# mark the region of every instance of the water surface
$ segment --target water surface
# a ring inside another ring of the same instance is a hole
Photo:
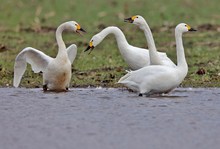
[[[0,88],[0,149],[38,149],[40,148],[53,149],[59,148],[64,149],[70,148],[83,149],[144,149],[148,148],[163,149],[195,149],[193,148],[205,149],[210,148],[215,149],[219,149],[220,143],[220,89],[216,88],[205,89],[201,88],[196,89],[192,88],[179,88],[167,95],[162,96],[140,97],[135,93],[129,92],[125,89],[86,88],[86,89],[77,88],[72,89],[68,92],[56,93],[50,92],[44,93],[42,89],[8,88]]]

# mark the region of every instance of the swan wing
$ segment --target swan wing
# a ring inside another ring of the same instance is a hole
[[[129,72],[118,81],[118,83],[120,83],[124,84],[124,82],[128,82],[128,81],[132,82],[136,84],[140,84],[144,81],[149,80],[147,79],[161,78],[159,77],[164,75],[163,74],[169,71],[172,71],[173,68],[172,67],[157,65],[150,65],[135,71],[131,71]]]
[[[122,50],[120,51],[125,61],[129,66],[132,70],[137,70],[143,67],[150,65],[149,53],[148,49],[141,48],[135,47],[131,45],[129,45],[127,49],[123,51]]]
[[[177,67],[176,66],[172,60],[168,57],[166,53],[162,52],[159,52],[160,59],[162,60],[163,64],[164,65],[173,67]]]
[[[38,50],[31,47],[26,47],[28,48],[23,49],[17,56],[15,60],[14,71],[14,80],[13,85],[17,88],[23,75],[26,69],[27,63],[29,63],[31,65],[32,69],[35,73],[37,73],[41,71],[43,72],[45,71],[47,67],[49,62],[53,59],[42,52]]]
[[[118,83],[120,83],[135,91],[137,91],[141,93],[148,93],[151,91],[159,93],[165,92],[169,91],[179,85],[184,78],[179,75],[178,74],[178,70],[175,68],[168,66],[156,65],[152,65],[140,69],[136,71],[133,71],[128,73],[120,79]]]
[[[67,49],[68,56],[71,63],[72,64],[76,57],[77,53],[77,46],[75,44],[71,44],[73,45],[70,45]]]

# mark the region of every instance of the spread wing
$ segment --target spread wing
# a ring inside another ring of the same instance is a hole
[[[14,69],[14,76],[13,85],[17,88],[23,75],[26,69],[27,63],[29,63],[31,65],[32,69],[35,73],[37,73],[41,71],[43,72],[45,71],[47,67],[49,62],[53,59],[42,52],[36,49],[30,47],[26,47],[28,48],[23,49],[17,56],[15,60]]]

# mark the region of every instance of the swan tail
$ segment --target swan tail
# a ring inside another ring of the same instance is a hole
[[[123,84],[124,81],[131,76],[132,71],[130,71],[126,70],[127,74],[125,76],[121,77],[117,83],[119,83]]]
[[[130,70],[124,70],[128,73],[132,71]]]

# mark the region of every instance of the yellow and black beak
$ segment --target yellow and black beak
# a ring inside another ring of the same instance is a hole
[[[82,28],[81,27],[78,23],[76,26],[77,26],[76,33],[80,33],[78,34],[83,35],[81,34],[82,32],[86,33],[86,31]]]
[[[94,48],[92,41],[91,40],[88,46],[84,51],[85,52],[91,49],[91,52]]]
[[[196,29],[192,28],[188,25],[185,26],[188,28],[188,31],[198,31]]]
[[[192,28],[190,28],[189,31],[198,31],[196,29]]]
[[[124,23],[125,22],[133,23],[135,18],[137,18],[137,16],[132,16],[132,17],[124,19]]]
[[[131,17],[129,18],[125,18],[124,21],[125,22],[133,23],[134,19],[133,21]]]

